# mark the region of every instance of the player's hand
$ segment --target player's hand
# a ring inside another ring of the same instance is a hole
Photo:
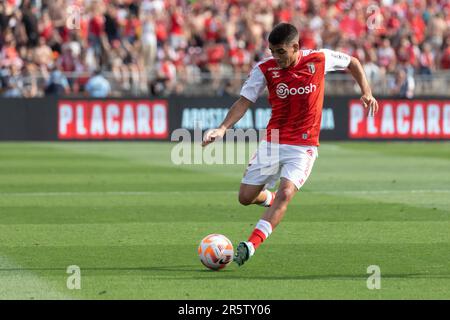
[[[218,139],[220,139],[224,136],[225,132],[225,129],[219,128],[217,129],[212,129],[206,132],[202,144],[203,147]]]
[[[360,100],[362,101],[364,108],[368,109],[369,113],[368,112],[368,116],[372,117],[377,113],[379,108],[377,100],[370,94],[365,94],[367,95],[363,95]]]

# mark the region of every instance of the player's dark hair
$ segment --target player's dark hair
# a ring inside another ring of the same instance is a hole
[[[286,23],[281,23],[276,25],[270,33],[268,39],[269,43],[273,45],[277,45],[289,43],[293,41],[298,41],[299,34],[296,28],[292,24]]]

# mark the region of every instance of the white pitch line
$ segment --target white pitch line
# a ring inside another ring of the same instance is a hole
[[[340,191],[313,191],[309,193],[316,193],[337,194],[381,194],[402,193],[410,193],[414,194],[419,193],[450,193],[450,190],[446,189],[426,189],[422,190],[364,190],[346,191],[348,190]]]
[[[103,192],[40,192],[6,193],[0,193],[0,196],[35,196],[39,197],[40,196],[124,196],[122,195],[129,196],[154,195],[169,194],[173,194],[212,193],[236,193],[238,192],[226,191],[107,191]]]
[[[94,192],[18,192],[16,193],[0,192],[0,197],[4,196],[21,197],[45,197],[62,196],[60,197],[69,196],[141,196],[150,195],[173,194],[237,194],[239,191],[194,191],[190,190],[188,191],[116,191]],[[450,193],[450,189],[425,189],[421,190],[347,190],[339,191],[335,190],[329,191],[326,190],[322,191],[305,191],[305,193],[320,194],[381,194],[404,193],[418,194],[423,193]]]

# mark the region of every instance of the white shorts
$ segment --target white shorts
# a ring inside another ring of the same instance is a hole
[[[293,182],[298,190],[306,182],[311,172],[314,163],[318,155],[318,148],[315,146],[296,146],[292,145],[271,143],[264,140],[260,144],[257,150],[251,159],[241,182],[245,184],[254,185],[264,185],[264,188],[273,188],[279,178],[285,178]]]

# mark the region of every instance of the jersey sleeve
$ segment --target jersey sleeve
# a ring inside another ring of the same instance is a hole
[[[319,50],[324,53],[325,57],[325,74],[332,71],[345,70],[349,65],[351,60],[350,56],[344,53],[327,49],[326,49]]]
[[[241,90],[240,95],[253,102],[254,104],[258,98],[261,93],[262,93],[266,86],[266,81],[265,77],[258,64],[251,71],[249,76],[243,85]]]

